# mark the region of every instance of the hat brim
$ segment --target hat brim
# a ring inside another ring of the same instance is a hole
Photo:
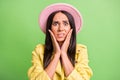
[[[74,19],[76,28],[76,33],[78,33],[81,29],[83,22],[82,17],[80,13],[77,9],[70,5],[65,3],[55,3],[57,4],[53,4],[45,8],[41,13],[39,17],[39,24],[41,29],[45,34],[46,32],[46,26],[47,20],[50,14],[56,11],[57,11],[61,10],[59,11],[63,10],[66,11],[72,15]]]

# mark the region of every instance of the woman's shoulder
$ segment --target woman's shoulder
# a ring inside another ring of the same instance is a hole
[[[36,48],[44,48],[44,44],[38,44],[37,43]]]
[[[76,47],[76,53],[82,53],[87,50],[87,46],[83,44],[77,44]]]
[[[44,53],[44,44],[37,44],[34,50],[36,53],[41,53],[39,54]]]
[[[77,43],[76,48],[80,48],[85,49],[87,48],[87,46],[83,44],[78,44]]]
[[[82,60],[87,58],[84,57],[87,57],[87,46],[83,44],[77,44],[76,47],[76,61],[82,61]]]

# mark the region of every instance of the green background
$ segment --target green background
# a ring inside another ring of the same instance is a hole
[[[42,43],[44,44],[45,35],[42,33],[39,27],[38,22],[38,17],[40,13],[40,11],[48,5],[54,3],[59,2],[63,2],[71,4],[77,8],[81,13],[82,14],[84,23],[81,31],[77,36],[77,42],[80,43],[87,45],[88,49],[88,53],[90,62],[89,64],[93,71],[93,75],[91,79],[92,80],[120,80],[120,28],[120,1],[118,0],[57,0],[7,0],[0,0],[0,80],[28,80],[27,73],[28,70],[31,65],[31,57],[32,57],[31,53],[37,44]]]

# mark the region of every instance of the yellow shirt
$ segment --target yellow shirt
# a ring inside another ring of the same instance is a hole
[[[53,80],[90,80],[90,78],[92,75],[92,71],[88,65],[88,61],[89,63],[88,59],[87,48],[86,46],[81,44],[77,44],[76,51],[75,60],[76,64],[75,62],[75,67],[73,71],[72,71],[68,77],[65,77],[64,75],[64,71],[60,63],[60,61],[59,61],[54,75]],[[32,65],[28,72],[28,74],[29,80],[51,80],[43,68],[43,63],[44,49],[44,45],[40,44],[38,45],[37,45],[35,49],[32,53]]]

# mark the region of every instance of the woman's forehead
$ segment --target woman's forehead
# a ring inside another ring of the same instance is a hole
[[[58,12],[58,14],[57,12],[53,18],[54,21],[61,20],[68,21],[68,20],[67,16],[63,13],[62,12]]]

